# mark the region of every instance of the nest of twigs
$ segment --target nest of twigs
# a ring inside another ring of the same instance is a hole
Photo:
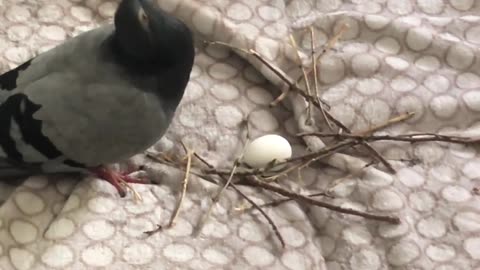
[[[284,91],[269,105],[276,106],[291,93],[302,96],[307,104],[307,123],[315,112],[319,112],[329,128],[328,132],[314,132],[297,134],[301,138],[312,136],[330,139],[324,148],[280,162],[272,162],[263,168],[257,169],[250,168],[242,163],[241,155],[231,164],[230,169],[219,169],[215,167],[197,153],[182,144],[186,154],[185,159],[175,160],[166,156],[161,156],[147,153],[147,157],[156,162],[185,171],[185,177],[182,183],[182,192],[176,208],[167,227],[173,226],[186,192],[189,177],[193,175],[218,185],[219,189],[216,195],[212,198],[211,208],[205,214],[198,227],[202,226],[207,220],[212,208],[219,200],[225,190],[231,188],[252,205],[250,209],[258,210],[267,220],[281,244],[285,246],[284,241],[274,222],[262,208],[269,207],[274,207],[289,201],[321,207],[344,214],[358,216],[375,221],[396,224],[401,223],[401,219],[397,216],[372,213],[338,206],[326,201],[325,197],[333,197],[328,191],[306,194],[300,194],[283,187],[276,181],[281,177],[293,172],[299,171],[336,153],[342,152],[353,149],[362,149],[371,156],[372,162],[365,167],[382,164],[388,172],[394,174],[395,170],[388,160],[381,155],[370,143],[377,141],[398,141],[408,143],[433,142],[433,141],[468,145],[479,144],[480,138],[452,136],[443,134],[427,133],[418,133],[391,135],[378,135],[378,131],[411,118],[415,114],[411,113],[400,114],[382,124],[360,132],[352,132],[329,112],[329,105],[321,99],[318,89],[319,83],[317,76],[317,64],[328,50],[332,49],[349,26],[344,25],[320,50],[316,50],[314,28],[309,28],[311,40],[311,66],[307,68],[301,64],[300,55],[295,39],[290,35],[291,46],[297,51],[297,59],[303,76],[299,80],[295,81],[253,49],[237,48],[221,42],[207,42],[214,45],[225,46],[251,56],[267,67],[290,87]],[[283,198],[259,206],[239,189],[239,184],[254,187],[279,195]],[[161,230],[162,226],[158,225],[157,229],[145,233],[150,235]],[[478,188],[474,188],[473,192],[479,193]],[[248,141],[248,123],[246,124]]]

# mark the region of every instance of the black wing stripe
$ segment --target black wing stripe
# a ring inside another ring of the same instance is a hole
[[[22,94],[17,94],[22,96],[22,100],[19,102],[18,109],[15,116],[14,116],[18,123],[22,134],[23,140],[27,143],[31,145],[37,150],[45,156],[50,159],[54,159],[62,155],[62,154],[53,144],[48,137],[44,136],[42,132],[42,122],[33,118],[33,114],[41,108],[41,106],[36,104],[29,100],[27,96]],[[20,111],[22,106],[24,107],[24,112]]]
[[[23,156],[18,150],[15,145],[15,141],[13,139],[10,134],[11,125],[11,121],[13,121],[13,113],[18,106],[20,99],[13,97],[11,97],[1,104],[0,109],[0,145],[7,156],[6,158],[19,162],[23,162]]]
[[[30,60],[15,68],[1,75],[0,76],[0,90],[5,90],[10,91],[16,88],[17,86],[17,79],[19,75],[20,71],[27,69],[30,65],[33,59],[30,59]]]
[[[22,94],[14,94],[7,99],[0,107],[0,144],[9,158],[20,163],[24,161],[23,156],[15,146],[15,142],[10,134],[11,125],[11,121],[16,121],[19,126],[23,141],[30,145],[46,157],[50,159],[54,159],[60,157],[62,154],[48,138],[42,134],[41,130],[42,126],[42,122],[33,118],[33,115],[41,106],[30,101],[26,95]]]

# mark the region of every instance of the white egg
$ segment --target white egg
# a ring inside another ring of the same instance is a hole
[[[274,134],[268,134],[255,139],[246,146],[243,157],[243,161],[250,166],[254,168],[260,168],[264,167],[273,160],[280,161],[284,161],[292,156],[292,149],[290,143],[286,139],[281,136]]]

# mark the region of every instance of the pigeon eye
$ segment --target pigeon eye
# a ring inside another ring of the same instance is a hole
[[[148,23],[149,19],[147,15],[143,9],[140,9],[139,12],[138,16],[140,21],[142,25],[148,29]]]

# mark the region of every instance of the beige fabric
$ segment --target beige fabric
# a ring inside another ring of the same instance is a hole
[[[168,222],[174,205],[181,174],[153,163],[147,164],[146,169],[153,180],[160,182],[158,186],[135,186],[145,201],[137,205],[132,198],[120,199],[112,187],[100,180],[49,179],[34,176],[20,187],[1,182],[1,196],[5,201],[0,209],[0,269],[91,269],[98,266],[107,269],[303,269],[480,269],[480,198],[471,194],[472,187],[480,184],[480,160],[476,148],[431,143],[414,145],[383,143],[377,145],[383,154],[392,159],[415,158],[421,161],[411,166],[401,162],[392,162],[399,172],[394,177],[374,168],[359,176],[346,178],[335,188],[338,205],[396,214],[402,218],[402,225],[392,226],[291,203],[267,211],[275,221],[287,243],[286,250],[280,250],[278,242],[263,218],[256,213],[239,215],[235,210],[242,202],[233,191],[227,193],[198,237],[193,236],[193,230],[208,205],[211,188],[194,179],[176,227],[146,238],[142,232]],[[412,120],[389,129],[391,133],[415,131],[445,131],[466,134],[478,133],[480,104],[480,2],[472,0],[420,0],[414,1],[380,0],[365,1],[317,0],[270,1],[264,0],[159,0],[160,6],[184,19],[203,38],[228,42],[240,47],[253,48],[294,77],[299,75],[287,37],[294,30],[307,54],[310,45],[308,36],[297,29],[313,23],[317,31],[318,43],[322,44],[345,22],[351,25],[342,42],[321,61],[320,70],[322,96],[332,105],[332,112],[349,127],[358,130],[380,123],[401,112],[413,111],[417,114]],[[251,59],[252,65],[241,57],[224,49],[200,46],[187,93],[167,136],[152,150],[163,151],[177,147],[180,138],[219,166],[226,166],[225,160],[232,160],[242,145],[239,123],[249,114],[253,136],[268,133],[281,133],[294,144],[296,155],[305,149],[293,134],[310,129],[304,125],[304,102],[292,96],[283,104],[271,109],[267,104],[279,94],[283,84],[273,74]],[[106,21],[112,17],[117,2],[94,0],[25,1],[0,0],[0,68],[6,70],[70,37]],[[281,183],[299,191],[323,189],[336,179],[363,166],[364,161],[347,155],[336,155],[327,162],[332,166],[304,169],[301,182],[294,177]],[[271,197],[247,190],[258,201],[268,201]],[[322,141],[308,141],[312,149],[322,147]]]

